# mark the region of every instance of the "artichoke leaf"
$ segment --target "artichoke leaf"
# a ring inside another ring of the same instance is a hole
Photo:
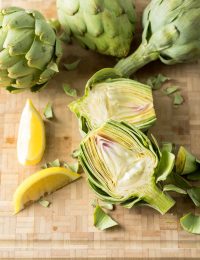
[[[104,212],[101,207],[97,205],[95,208],[94,213],[94,225],[97,229],[102,230],[104,230],[118,225],[118,223],[112,219],[109,215]]]
[[[192,213],[189,213],[187,214],[180,219],[180,223],[184,230],[190,233],[195,234],[200,234],[200,216],[197,216]]]
[[[174,167],[175,163],[175,155],[169,152],[165,151],[161,153],[163,154],[162,155],[159,163],[158,168],[156,172],[156,178],[157,176],[156,182],[165,181],[169,175],[172,171]]]
[[[192,201],[194,202],[195,206],[200,207],[200,187],[194,187],[192,188],[187,190],[187,192]]]

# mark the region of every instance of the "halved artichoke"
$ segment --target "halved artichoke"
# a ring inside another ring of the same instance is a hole
[[[94,74],[92,78],[87,83],[84,96],[73,102],[69,106],[71,111],[75,113],[79,120],[80,124],[80,128],[82,132],[86,133],[94,128],[98,127],[109,119],[112,119],[118,121],[123,121],[131,124],[143,130],[147,130],[155,122],[156,118],[153,102],[152,91],[150,87],[148,86],[133,80],[122,78],[112,69],[103,69]]]
[[[143,17],[143,23],[144,29],[142,38],[142,42],[138,49],[131,55],[125,59],[121,60],[116,66],[116,69],[121,72],[123,76],[128,76],[146,64],[154,60],[159,59],[166,64],[172,64],[188,62],[200,58],[200,42],[199,38],[200,16],[200,0],[152,0],[146,8]]]
[[[111,120],[104,124],[99,128],[92,131],[84,138],[80,145],[80,150],[79,159],[82,166],[87,175],[88,181],[89,184],[99,198],[104,201],[114,204],[120,204],[130,209],[132,206],[141,202],[157,210],[164,215],[174,204],[173,199],[163,192],[156,186],[155,177],[158,174],[161,154],[158,148],[154,147],[150,140],[141,131],[134,127],[125,123],[121,123]],[[165,170],[162,165],[159,169]],[[165,168],[169,168],[167,164]]]
[[[42,15],[42,14],[37,11],[30,10],[26,10],[16,7],[8,7],[0,11],[0,32],[1,36],[0,43],[0,87],[6,87],[11,92],[16,93],[24,90],[28,88],[32,91],[36,91],[42,88],[55,73],[58,72],[58,63],[62,54],[60,42],[56,36],[55,32]]]
[[[92,50],[96,51],[103,54],[119,57],[124,57],[128,54],[135,29],[136,14],[133,0],[113,0],[115,1],[103,0],[57,0],[58,18],[64,30],[67,35],[75,37],[82,45],[87,47]]]

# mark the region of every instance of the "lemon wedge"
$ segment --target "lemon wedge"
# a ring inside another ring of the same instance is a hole
[[[19,128],[17,144],[17,149],[18,161],[23,165],[35,165],[41,160],[44,153],[45,147],[45,130],[44,123],[40,114],[36,109],[30,99],[28,99],[23,110],[21,117]]]
[[[81,177],[81,175],[71,171],[72,170],[62,167],[52,167],[50,168],[44,169],[35,173],[35,174],[31,175],[20,184],[16,190],[14,194],[13,200],[14,204],[14,212],[15,214],[22,210],[23,209],[28,205],[35,201],[37,201],[42,197],[47,194],[49,194],[59,189],[73,181]]]

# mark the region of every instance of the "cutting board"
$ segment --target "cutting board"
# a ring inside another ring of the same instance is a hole
[[[39,169],[45,163],[58,158],[72,163],[71,152],[77,148],[81,139],[76,118],[67,107],[73,98],[66,96],[62,89],[62,83],[68,83],[78,90],[79,96],[83,93],[86,82],[98,69],[111,66],[115,63],[115,59],[97,54],[83,49],[77,45],[65,45],[64,56],[60,68],[60,73],[50,82],[48,87],[41,92],[35,94],[28,92],[16,95],[7,93],[4,89],[0,89],[0,259],[33,258],[37,259],[42,258],[107,258],[111,259],[130,258],[172,258],[189,259],[200,256],[200,236],[190,235],[182,230],[179,223],[179,219],[183,214],[194,210],[192,203],[186,198],[177,198],[177,204],[170,212],[163,216],[150,208],[134,208],[130,210],[119,207],[112,213],[113,218],[120,222],[120,226],[104,232],[96,230],[93,226],[93,209],[91,205],[94,196],[87,186],[84,175],[82,179],[54,193],[46,198],[53,203],[47,209],[36,203],[13,217],[12,196],[17,186],[27,177]],[[151,75],[162,73],[174,80],[164,86],[175,85],[179,86],[185,100],[184,104],[177,108],[173,107],[171,98],[164,96],[162,91],[154,92],[155,104],[158,120],[152,131],[159,141],[171,141],[177,144],[182,144],[189,148],[195,155],[200,156],[200,73],[200,66],[199,62],[184,65],[166,66],[156,61],[142,69],[136,75],[139,80],[143,81]],[[52,102],[55,118],[51,121],[45,121],[47,138],[47,146],[44,157],[41,163],[34,167],[23,167],[18,164],[16,153],[16,142],[20,116],[27,98],[31,98],[36,107],[42,112],[47,102]],[[35,8],[40,10],[49,17],[55,17],[55,1],[26,0],[0,0],[1,7],[8,5],[16,5],[28,8]],[[133,49],[137,46],[141,36],[140,18],[143,8],[150,1],[142,0],[137,0],[138,26]],[[72,62],[78,58],[82,60],[76,70],[68,72],[63,68],[62,64]],[[197,208],[195,213],[200,213]]]

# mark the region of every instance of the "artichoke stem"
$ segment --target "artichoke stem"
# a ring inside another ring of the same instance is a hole
[[[144,200],[151,206],[155,209],[157,210],[163,215],[171,208],[174,206],[175,202],[171,197],[167,195],[159,189],[156,185],[156,184],[151,185],[147,186],[144,193]]]
[[[120,73],[123,77],[128,77],[142,67],[150,62],[158,59],[159,58],[159,54],[157,51],[153,50],[151,46],[147,44],[141,44],[137,50],[132,54],[126,58],[120,60],[115,66],[115,68],[119,74]]]

